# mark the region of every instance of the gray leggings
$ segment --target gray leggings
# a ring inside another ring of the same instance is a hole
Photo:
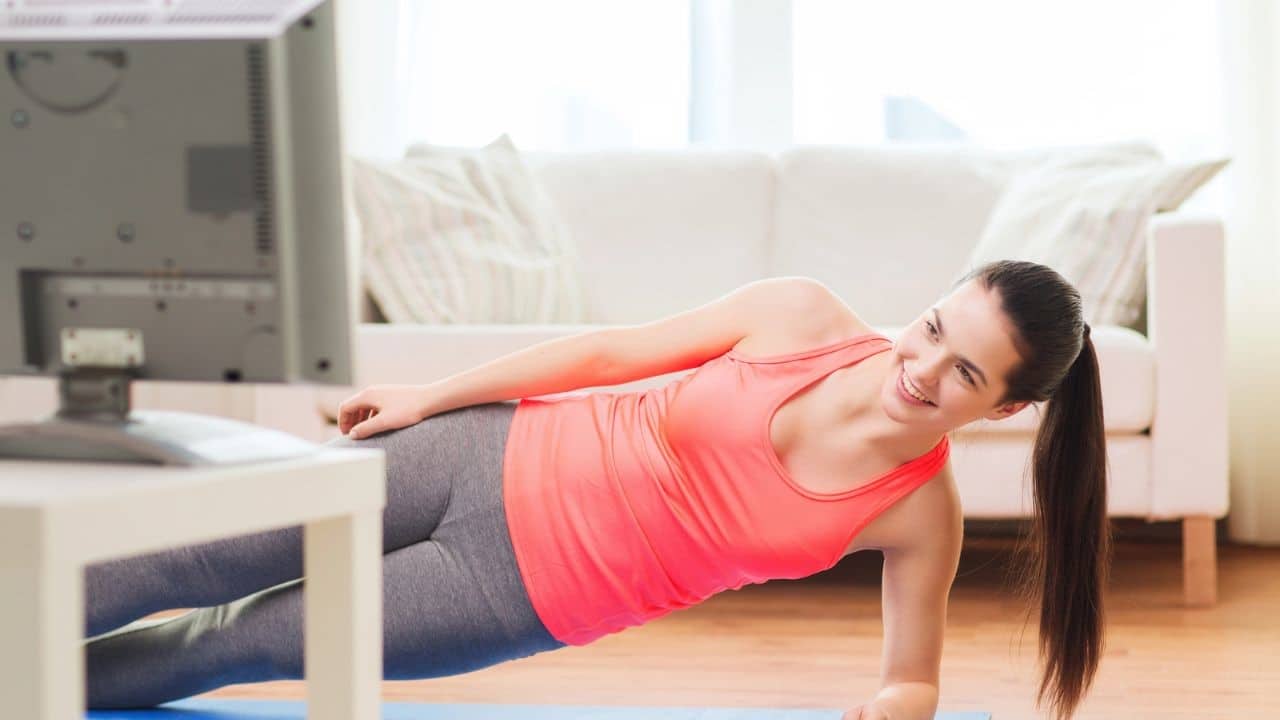
[[[327,445],[383,448],[386,456],[387,501],[383,516],[383,558],[384,678],[415,679],[454,675],[565,646],[549,634],[533,609],[516,565],[502,501],[502,462],[507,433],[516,404],[512,402],[478,404],[431,416],[420,423],[360,440],[337,437]],[[296,526],[92,564],[85,568],[87,701],[90,708],[148,707],[236,683],[303,678],[302,527]],[[157,611],[172,608],[198,608],[180,616],[150,624],[123,625]]]

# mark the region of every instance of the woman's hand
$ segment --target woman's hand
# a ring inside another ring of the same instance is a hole
[[[396,429],[420,422],[431,414],[429,406],[427,385],[394,385],[371,385],[342,402],[338,409],[338,426],[343,435],[348,435],[354,439],[362,439],[378,433]]]
[[[872,702],[858,706],[848,711],[842,716],[841,720],[893,720],[891,716],[881,707]]]

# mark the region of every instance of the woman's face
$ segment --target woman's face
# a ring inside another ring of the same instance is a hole
[[[893,363],[881,389],[881,400],[888,415],[899,422],[946,432],[981,418],[1001,420],[1021,410],[1028,403],[995,404],[1006,390],[1005,378],[1020,359],[1006,329],[1007,320],[1000,308],[998,294],[984,290],[978,280],[970,280],[930,307],[902,331],[891,352]],[[922,405],[902,396],[903,371],[909,380],[906,384],[925,396],[932,404]]]

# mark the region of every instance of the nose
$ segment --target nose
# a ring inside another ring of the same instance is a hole
[[[945,370],[949,362],[944,353],[935,353],[931,355],[923,355],[910,374],[912,380],[918,384],[922,390],[931,391],[936,387],[938,379]]]

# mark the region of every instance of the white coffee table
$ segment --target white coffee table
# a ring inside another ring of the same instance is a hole
[[[312,457],[214,468],[181,468],[111,463],[0,460],[0,716],[31,720],[82,720],[85,712],[84,617],[84,566],[95,561],[287,526],[304,525],[305,661],[309,718],[316,720],[373,720],[379,717],[382,674],[381,518],[385,500],[385,457],[380,449],[324,447]]]

